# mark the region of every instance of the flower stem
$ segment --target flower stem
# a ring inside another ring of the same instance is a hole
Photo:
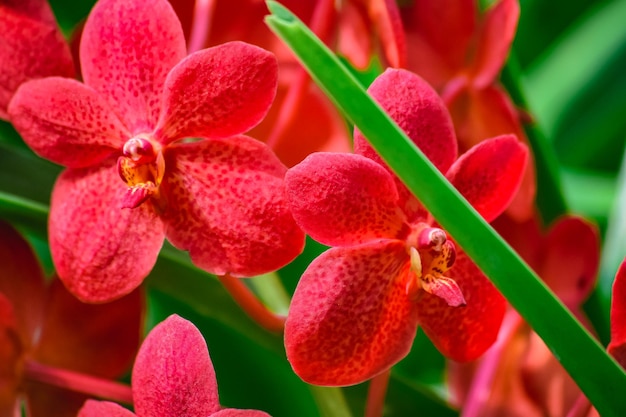
[[[369,386],[364,417],[381,417],[383,413],[385,399],[391,371],[389,368],[388,370],[378,375],[371,379]]]
[[[128,385],[113,381],[47,365],[31,360],[27,360],[24,366],[24,372],[27,379],[48,384],[54,386],[106,399],[131,405],[133,404],[132,390]]]
[[[188,44],[188,53],[190,54],[199,50],[205,47],[207,42],[215,7],[215,0],[196,0],[195,5],[190,37]]]
[[[280,333],[284,330],[285,317],[274,313],[269,310],[240,279],[233,277],[229,274],[217,277],[236,302],[250,317],[262,327],[271,332]]]

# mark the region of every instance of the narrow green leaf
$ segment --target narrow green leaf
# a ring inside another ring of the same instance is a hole
[[[620,393],[626,384],[626,374],[558,300],[554,295],[503,240],[475,211],[433,166],[394,122],[388,117],[340,62],[335,55],[320,42],[304,24],[277,2],[267,1],[272,14],[266,18],[267,24],[296,54],[316,81],[371,142],[373,146],[395,172],[494,283],[509,301],[543,339],[603,416],[620,416],[626,408],[626,398]]]

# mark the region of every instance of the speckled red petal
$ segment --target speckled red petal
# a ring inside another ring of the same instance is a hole
[[[466,305],[462,307],[449,307],[444,300],[424,292],[422,297],[418,301],[418,320],[420,325],[442,354],[451,359],[460,362],[466,362],[476,359],[486,351],[495,341],[506,309],[506,301],[486,277],[457,245],[457,256],[454,266],[446,273],[459,285],[466,301]]]
[[[118,378],[129,369],[140,343],[140,334],[142,330],[144,299],[142,291],[138,289],[126,296],[112,302],[98,305],[82,303],[66,290],[59,280],[55,279],[50,285],[49,294],[45,309],[47,315],[43,318],[38,345],[33,353],[33,357],[40,362],[61,368],[109,378]]]
[[[129,134],[108,105],[93,89],[75,80],[57,77],[51,77],[43,79],[29,81],[19,88],[9,106],[9,111],[13,124],[25,141],[37,154],[59,164],[74,168],[92,165],[102,160],[120,148]]]
[[[406,133],[435,166],[442,172],[446,172],[457,157],[457,144],[453,125],[448,110],[435,91],[427,82],[417,75],[405,70],[387,69],[384,73],[377,77],[367,90],[371,95],[391,117]],[[382,164],[382,160],[369,144],[359,130],[355,128],[354,137],[355,153],[361,154]]]
[[[84,405],[80,410],[77,417],[135,417],[135,414],[115,403],[104,401],[87,400]]]
[[[100,0],[94,7],[88,18],[83,31],[80,47],[81,69],[85,82],[101,94],[117,112],[133,135],[142,132],[151,132],[156,125],[161,107],[161,94],[167,74],[186,54],[185,38],[178,19],[170,4],[165,0]]]
[[[486,12],[477,41],[477,48],[475,62],[473,66],[473,83],[476,88],[483,88],[493,83],[504,64],[507,57],[516,32],[520,11],[518,0],[500,0],[497,4],[492,7]]]
[[[148,202],[135,209],[121,209],[121,199],[127,187],[119,177],[114,161],[110,161],[106,164],[87,169],[69,169],[61,174],[54,187],[51,202],[49,225],[50,247],[57,273],[71,292],[80,299],[87,302],[104,302],[111,301],[129,293],[140,284],[153,267],[163,242],[164,226]]]
[[[538,273],[545,282],[570,309],[578,309],[581,304],[589,295],[595,284],[599,266],[600,248],[600,241],[598,229],[592,224],[579,217],[568,216],[560,219],[550,228],[544,244],[544,255],[541,263],[538,267]]]
[[[488,222],[492,221],[506,209],[518,190],[527,165],[528,155],[528,148],[512,135],[505,135],[484,141],[472,148],[458,159],[450,169],[446,175],[448,179],[483,217]]]
[[[409,270],[409,258],[403,242],[395,240],[377,240],[356,246],[330,249],[312,262],[303,275],[294,294],[285,326],[285,345],[288,359],[296,373],[306,382],[318,385],[339,386],[356,384],[369,379],[392,366],[405,356],[409,351],[416,332],[416,304],[410,302],[406,294],[406,286]]]
[[[74,66],[69,48],[57,27],[47,2],[43,1],[28,1],[20,2],[16,1],[14,4],[0,3],[0,33],[2,33],[2,47],[0,47],[0,109],[0,119],[8,119],[7,107],[11,98],[21,83],[31,79],[56,75],[70,77],[74,77]]]
[[[275,57],[269,52],[255,46],[241,42],[231,42],[222,45],[196,52],[188,57],[174,68],[168,76],[164,89],[163,108],[156,136],[163,143],[186,137],[222,138],[244,133],[259,123],[267,113],[276,93],[277,83],[277,63]]]
[[[214,371],[205,340],[199,330],[190,322],[176,315],[172,315],[152,329],[141,346],[132,373],[132,382],[135,411],[140,417],[195,417],[208,416],[219,410],[218,389]]]
[[[477,25],[477,6],[475,0],[416,0],[408,6],[400,7],[407,36],[409,69],[421,75],[439,89],[466,65],[466,54]]]
[[[314,239],[326,245],[337,246],[353,245],[377,238],[395,238],[408,228],[403,215],[397,205],[398,196],[393,177],[379,164],[359,155],[334,153],[314,153],[306,158],[303,162],[290,169],[285,177],[285,183],[288,201],[296,222]]]
[[[165,154],[166,166],[173,167],[167,178],[166,186],[169,205],[164,214],[164,219],[167,224],[167,238],[177,247],[189,251],[193,262],[198,266],[212,273],[220,275],[228,273],[238,276],[254,276],[280,268],[288,263],[301,253],[304,243],[304,235],[293,219],[286,200],[283,179],[286,169],[266,145],[243,135],[231,138],[172,145]]]
[[[0,221],[0,263],[1,267],[0,282],[0,294],[4,295],[12,305],[12,311],[16,318],[22,342],[29,348],[34,336],[39,327],[45,294],[45,288],[43,272],[33,251],[24,238],[8,223]]]
[[[620,363],[622,367],[626,368],[626,257],[617,271],[613,285],[611,307],[611,341],[608,347],[608,352]]]

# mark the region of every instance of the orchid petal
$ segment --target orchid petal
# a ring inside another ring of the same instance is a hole
[[[498,85],[492,85],[479,90],[470,88],[460,88],[451,92],[444,93],[443,96],[455,125],[460,151],[464,152],[486,139],[505,134],[515,134],[520,140],[525,137],[517,109],[503,88]]]
[[[429,84],[417,75],[406,70],[388,69],[369,86],[368,91],[371,95],[438,169],[443,172],[447,171],[457,157],[457,150],[456,139],[453,125],[445,105],[437,94]],[[355,152],[383,164],[382,160],[359,131],[355,128],[354,139]]]
[[[171,71],[165,83],[163,107],[158,129],[155,135],[161,142],[166,143],[186,137],[224,138],[243,133],[257,125],[267,113],[276,94],[277,82],[277,61],[271,53],[255,46],[241,42],[232,42],[226,44],[199,51],[186,58]]]
[[[495,341],[506,309],[506,301],[486,277],[457,245],[457,256],[454,266],[446,273],[458,283],[467,304],[462,307],[449,307],[445,301],[438,297],[424,292],[422,297],[418,301],[418,322],[440,352],[452,360],[463,362],[474,360],[484,353]]]
[[[127,186],[118,176],[114,162],[109,160],[106,164],[87,169],[70,169],[63,172],[57,180],[52,194],[49,225],[50,247],[57,273],[72,294],[85,302],[104,302],[113,300],[127,294],[140,285],[153,266],[163,242],[164,227],[150,204],[146,203],[135,209],[121,209],[121,201]]]
[[[446,175],[448,179],[483,217],[489,223],[505,210],[519,188],[527,164],[528,154],[528,149],[512,135],[504,135],[480,143],[461,156],[450,169]]]
[[[29,81],[19,88],[9,106],[9,111],[13,124],[30,147],[39,155],[54,162],[73,168],[89,166],[101,161],[121,147],[123,143],[130,135],[104,100],[91,88],[75,80],[57,77],[50,77],[44,79]]]
[[[7,108],[14,93],[21,84],[28,80],[48,76],[56,75],[70,77],[74,77],[74,67],[70,50],[58,28],[47,2],[43,1],[17,2],[13,4],[0,3],[0,33],[2,33],[2,41],[0,45],[0,103],[0,119],[9,119]]]
[[[563,367],[554,356],[550,350],[536,333],[531,332],[526,343],[526,351],[523,357],[519,377],[522,381],[526,394],[541,411],[538,415],[545,416],[567,416],[581,393],[579,388]]]
[[[262,411],[256,410],[249,410],[229,409],[225,409],[217,412],[211,415],[210,417],[270,417],[270,415]]]
[[[135,414],[115,403],[104,401],[87,400],[81,409],[77,417],[135,417]]]
[[[57,278],[51,284],[45,310],[47,315],[43,318],[38,343],[33,355],[37,361],[58,367],[107,378],[118,378],[130,367],[140,343],[140,333],[142,328],[143,294],[139,289],[124,297],[109,303],[96,305],[82,303],[69,293]]]
[[[611,341],[608,347],[608,352],[620,363],[622,367],[626,368],[626,257],[618,269],[616,274],[612,292],[611,311]]]
[[[415,0],[412,5],[401,10],[407,35],[408,55],[410,69],[420,74],[439,90],[448,81],[466,66],[466,55],[477,25],[477,9],[475,0]]]
[[[80,55],[82,72],[85,83],[99,92],[117,112],[133,135],[152,131],[158,119],[161,104],[160,99],[164,82],[168,73],[186,54],[185,39],[178,19],[170,4],[164,0],[100,0],[93,8],[85,25],[80,46]]]
[[[286,169],[265,144],[244,136],[218,140],[205,140],[192,143],[177,144],[169,147],[165,156],[167,166],[173,167],[167,177],[168,206],[164,214],[164,220],[167,224],[167,238],[177,247],[189,251],[193,262],[198,266],[217,275],[228,273],[239,276],[256,276],[279,268],[290,262],[303,250],[304,234],[297,226],[290,212],[284,193],[283,179]]]
[[[380,165],[361,155],[332,153],[314,153],[306,158],[303,162],[290,169],[285,177],[285,183],[288,200],[295,220],[312,238],[326,245],[341,246],[362,243],[375,238],[395,238],[408,231],[408,226],[404,221],[404,216],[397,207],[398,196],[392,176]]]
[[[36,331],[39,327],[42,313],[42,307],[44,303],[45,291],[44,275],[32,249],[26,241],[10,224],[0,221],[0,263],[2,270],[0,277],[0,295],[4,296],[12,306],[11,310],[14,314],[21,341],[25,344],[25,348],[30,348]]]
[[[493,83],[504,64],[515,35],[519,18],[520,10],[518,0],[500,0],[497,4],[492,7],[486,12],[478,38],[477,43],[476,59],[474,66],[473,85],[478,89],[483,88]]]
[[[144,341],[137,356],[132,375],[133,396],[136,413],[142,417],[193,417],[208,416],[219,410],[218,389],[214,371],[205,340],[199,330],[190,322],[174,314],[153,328]]]
[[[13,415],[12,411],[14,410],[21,379],[18,365],[23,354],[24,347],[21,340],[17,323],[17,319],[14,313],[10,300],[0,292],[0,415],[5,416]]]
[[[393,0],[366,0],[370,16],[376,27],[376,32],[380,38],[382,45],[382,49],[388,62],[390,67],[403,68],[407,66],[407,47],[399,9],[397,3]]]
[[[552,226],[548,234],[543,248],[544,254],[542,262],[538,268],[538,272],[545,282],[570,309],[578,309],[591,292],[595,284],[599,265],[600,242],[599,233],[595,226],[581,218],[575,217],[564,217]]]
[[[409,272],[409,261],[404,242],[395,240],[375,240],[359,246],[332,248],[314,260],[303,274],[294,294],[285,326],[285,345],[288,359],[296,373],[305,381],[312,384],[337,386],[357,384],[373,377],[389,368],[405,356],[409,351],[417,329],[416,316],[416,304],[409,300],[405,290]]]

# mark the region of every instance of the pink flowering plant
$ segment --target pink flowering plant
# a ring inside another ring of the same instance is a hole
[[[626,176],[622,161],[626,123],[623,117],[624,3],[496,0],[284,0],[0,0],[0,417],[47,416],[364,416],[467,415],[622,416],[624,408],[624,239]]]

